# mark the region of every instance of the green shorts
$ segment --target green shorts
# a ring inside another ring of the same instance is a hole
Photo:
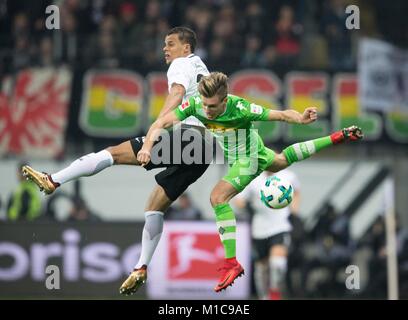
[[[228,172],[223,178],[223,180],[229,182],[236,190],[240,192],[273,163],[275,156],[275,152],[270,149],[265,147],[262,151],[259,152],[257,158],[241,158],[236,160],[229,168]]]

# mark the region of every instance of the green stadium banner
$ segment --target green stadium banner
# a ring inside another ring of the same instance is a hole
[[[336,73],[331,75],[325,72],[304,72],[296,71],[290,72],[281,77],[268,70],[256,69],[247,69],[231,74],[229,84],[231,93],[245,98],[254,103],[276,110],[292,109],[302,112],[306,107],[315,106],[318,110],[318,121],[310,125],[290,125],[278,122],[259,122],[254,124],[266,143],[302,141],[330,134],[332,131],[355,124],[363,128],[365,135],[364,141],[379,141],[401,143],[408,143],[408,109],[402,105],[398,108],[373,109],[366,106],[361,98],[361,79],[357,73]],[[151,72],[143,79],[138,74],[119,70],[113,71],[90,71],[85,76],[80,117],[81,128],[90,136],[101,137],[110,137],[131,136],[141,130],[146,131],[158,115],[168,94],[167,80],[165,72]]]
[[[289,109],[293,109],[301,113],[308,107],[317,107],[319,118],[319,120],[312,124],[306,126],[304,125],[289,125],[285,139],[292,141],[299,141],[311,139],[327,135],[329,134],[330,124],[328,117],[330,114],[329,109],[329,105],[327,101],[327,97],[329,82],[328,74],[322,73],[290,72],[285,76],[286,98],[286,107]]]
[[[144,93],[143,90],[144,81],[137,73],[121,70],[98,71],[94,70],[90,70],[85,74],[79,123],[82,130],[91,136],[100,137],[116,137],[127,136],[135,134],[140,127]]]
[[[165,100],[168,94],[168,85],[167,80],[166,73],[162,72],[150,72],[147,77],[147,82],[149,90],[148,91],[148,99],[149,117],[148,126],[155,121],[164,105]]]
[[[244,70],[233,74],[230,78],[230,90],[232,94],[240,96],[256,104],[275,110],[281,109],[277,100],[281,97],[282,91],[281,80],[273,73],[268,71],[252,70]],[[278,122],[259,122],[254,125],[258,130],[261,136],[266,138],[264,139],[271,142],[280,138],[280,132],[281,124]]]
[[[364,132],[364,140],[377,140],[381,135],[383,128],[382,118],[377,114],[363,109],[360,102],[358,88],[358,81],[355,74],[343,73],[339,73],[333,76],[332,85],[332,95],[331,93],[333,109],[332,116],[335,130],[353,125],[360,126]]]

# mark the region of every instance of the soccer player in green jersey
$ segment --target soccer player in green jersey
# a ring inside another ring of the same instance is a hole
[[[201,121],[221,143],[225,155],[228,159],[229,169],[227,173],[216,185],[211,192],[210,201],[215,213],[218,231],[225,251],[225,260],[220,279],[214,290],[218,292],[233,284],[235,279],[243,274],[244,270],[236,259],[236,219],[233,211],[228,203],[232,198],[240,192],[263,171],[277,172],[289,166],[295,162],[303,160],[323,149],[342,142],[359,140],[363,137],[362,130],[355,126],[343,129],[328,136],[291,145],[280,153],[276,153],[265,146],[261,138],[253,127],[252,121],[281,121],[298,124],[308,124],[317,120],[317,110],[314,106],[306,108],[302,114],[294,110],[279,111],[270,109],[251,103],[240,97],[228,94],[227,76],[220,72],[214,72],[202,78],[198,85],[199,96],[192,97],[186,102],[173,111],[156,120],[149,130],[142,148],[137,155],[137,159],[143,166],[150,162],[152,148],[162,129],[168,128],[190,116],[194,116]]]

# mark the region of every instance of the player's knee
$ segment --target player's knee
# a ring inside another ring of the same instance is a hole
[[[289,165],[288,160],[287,162],[286,156],[282,153],[278,153],[280,154],[276,154],[274,162],[275,163],[278,165],[280,170],[287,168]]]
[[[111,146],[105,149],[112,155],[113,160],[115,164],[120,163],[120,154],[118,148],[115,146]]]
[[[286,257],[277,256],[273,256],[269,258],[269,266],[271,278],[270,281],[270,286],[273,288],[281,288],[283,285],[285,280],[285,276],[287,271],[287,261]]]
[[[221,193],[214,191],[213,191],[210,196],[210,201],[212,206],[214,207],[220,204],[226,203],[227,202],[225,196]]]

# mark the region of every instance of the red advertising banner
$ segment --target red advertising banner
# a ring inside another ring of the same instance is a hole
[[[71,72],[63,68],[46,68],[36,69],[23,70],[14,78],[9,77],[4,80],[0,94],[0,155],[10,154],[42,158],[56,157],[63,151],[65,130],[67,123],[67,116],[71,85]]]
[[[245,269],[245,276],[239,278],[234,282],[233,287],[216,294],[213,290],[220,276],[217,270],[222,264],[224,257],[224,250],[218,234],[215,222],[203,222],[169,221],[165,223],[163,234],[149,270],[149,280],[147,284],[147,291],[150,298],[157,299],[169,298],[176,299],[248,299],[250,292],[250,240],[249,225],[245,223],[237,223],[237,258]]]

